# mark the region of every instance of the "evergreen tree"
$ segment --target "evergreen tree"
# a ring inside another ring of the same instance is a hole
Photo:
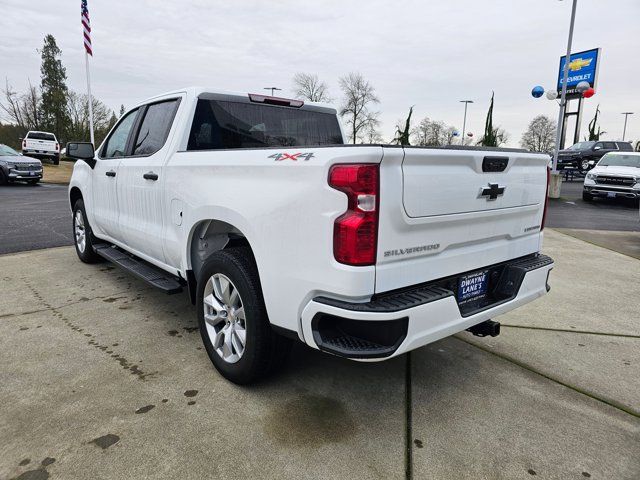
[[[497,129],[494,130],[492,121],[494,102],[494,92],[492,92],[492,96],[489,109],[487,115],[485,126],[485,131],[483,136],[480,141],[481,145],[491,147],[498,147]]]
[[[66,70],[62,64],[61,58],[62,51],[58,48],[55,38],[49,34],[44,37],[44,45],[41,51],[41,106],[42,128],[55,134],[58,139],[64,138],[69,124],[69,119],[67,111],[67,107],[68,89],[66,83]]]
[[[399,125],[396,128],[396,136],[395,141],[400,145],[410,145],[410,133],[411,129],[410,126],[411,118],[413,111],[413,106],[411,106],[407,119],[406,118],[404,129],[401,129]]]
[[[119,112],[118,118],[120,118],[125,114],[126,110],[124,105],[122,104],[121,104]]]
[[[599,105],[598,103],[595,113],[594,117],[591,121],[588,126],[589,131],[589,135],[588,140],[591,141],[598,141],[603,134],[607,132],[601,130],[601,126],[597,125],[599,112]]]

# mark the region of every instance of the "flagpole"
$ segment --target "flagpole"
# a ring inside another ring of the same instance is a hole
[[[87,81],[88,103],[89,117],[90,135],[90,139],[91,143],[95,146],[94,137],[93,113],[92,104],[92,97],[90,83],[90,75],[88,53],[85,48],[85,54],[86,76]]]

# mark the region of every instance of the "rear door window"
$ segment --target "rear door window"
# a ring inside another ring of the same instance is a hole
[[[275,146],[314,146],[343,144],[342,134],[335,114],[289,107],[229,101],[199,99],[190,133],[187,150],[255,148]]]
[[[617,143],[619,150],[624,151],[633,151],[633,148],[630,143],[624,142],[619,142]]]
[[[609,150],[613,150],[617,149],[616,144],[615,142],[603,142],[603,148]]]
[[[137,134],[133,149],[133,156],[146,156],[154,154],[164,146],[174,118],[178,104],[177,98],[172,100],[151,104],[147,108]]]
[[[39,140],[56,141],[56,139],[54,135],[49,133],[39,132],[29,132],[26,137],[26,138],[30,139]]]
[[[103,148],[102,155],[103,158],[113,158],[125,156],[128,138],[135,121],[138,112],[138,108],[126,114],[111,134]]]

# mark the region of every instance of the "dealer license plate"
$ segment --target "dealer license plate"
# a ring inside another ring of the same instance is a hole
[[[461,303],[481,298],[486,296],[488,285],[488,270],[477,272],[460,277],[458,284],[458,302]]]

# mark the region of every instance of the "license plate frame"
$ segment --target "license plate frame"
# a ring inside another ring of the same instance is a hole
[[[489,270],[482,270],[460,276],[458,280],[457,298],[459,304],[463,304],[485,298],[487,296],[489,279]]]

